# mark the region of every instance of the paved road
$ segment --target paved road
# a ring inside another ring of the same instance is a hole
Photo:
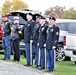
[[[20,65],[17,64],[12,62],[7,62],[0,60],[0,75],[51,75],[51,74],[40,72],[36,70],[29,67],[27,67]]]

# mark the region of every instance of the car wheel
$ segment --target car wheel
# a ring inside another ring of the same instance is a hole
[[[66,58],[64,51],[63,52],[61,47],[58,49],[56,49],[56,61],[61,61],[65,60],[65,56]]]

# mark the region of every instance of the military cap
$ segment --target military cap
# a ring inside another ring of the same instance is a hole
[[[15,20],[19,20],[19,18],[20,17],[16,16],[12,19]]]
[[[40,16],[40,19],[47,19],[43,16]]]
[[[50,15],[49,20],[53,20],[56,21],[56,17],[55,19],[52,15],[51,17]]]
[[[36,18],[36,19],[41,17],[37,15]]]
[[[33,16],[33,14],[31,13],[25,13],[28,15]]]
[[[6,14],[1,17],[5,18],[5,17],[9,18],[9,14]]]

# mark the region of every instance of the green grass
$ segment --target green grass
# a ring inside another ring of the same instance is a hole
[[[57,75],[76,75],[76,66],[73,62],[69,61],[62,61],[60,62],[56,62],[55,70],[56,68],[56,71],[52,74]]]
[[[51,73],[51,74],[56,75],[76,75],[76,66],[73,62],[69,61],[61,61],[59,62],[60,61],[56,62],[55,69],[56,71]],[[22,55],[21,54],[20,61],[21,62],[17,62],[17,64],[21,64],[22,65],[26,63],[25,57]],[[13,62],[13,55],[11,55],[11,59],[8,61],[6,62]],[[0,59],[2,59],[4,57],[3,54],[0,54]],[[34,67],[30,67],[33,68],[34,70]],[[45,71],[44,69],[43,72]]]

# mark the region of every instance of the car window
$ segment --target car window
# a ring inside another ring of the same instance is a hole
[[[19,20],[19,24],[21,25],[25,25],[27,23],[26,20],[24,20],[20,15]],[[13,17],[15,16],[11,16],[8,18],[12,21],[13,21]]]
[[[69,24],[68,29],[69,32],[74,32],[72,33],[76,32],[76,22],[70,22],[72,23],[67,23]]]
[[[56,26],[58,26],[60,30],[65,30],[66,32],[67,28],[67,23],[56,23]]]

